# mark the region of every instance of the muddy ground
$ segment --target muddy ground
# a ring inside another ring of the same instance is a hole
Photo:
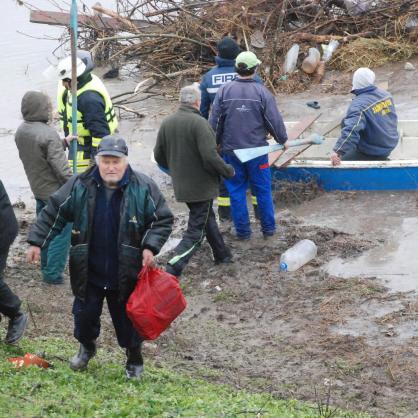
[[[264,240],[255,221],[253,238],[247,242],[236,241],[230,225],[222,225],[226,240],[233,250],[235,263],[215,267],[206,242],[185,270],[182,284],[188,303],[188,309],[162,337],[145,345],[146,360],[198,377],[255,391],[266,391],[282,398],[295,398],[315,403],[318,397],[324,398],[330,384],[332,404],[351,410],[366,411],[376,416],[389,417],[396,416],[417,417],[418,346],[416,337],[402,332],[403,327],[418,320],[418,300],[413,292],[391,292],[374,277],[339,278],[331,275],[323,268],[329,260],[338,257],[349,259],[379,245],[381,240],[371,234],[351,234],[335,228],[312,225],[293,215],[296,206],[278,210],[278,234],[270,240]],[[44,335],[72,337],[71,296],[67,275],[65,285],[55,286],[43,284],[38,269],[24,263],[25,235],[34,214],[25,209],[17,209],[22,231],[12,249],[7,274],[7,281],[26,303],[32,318],[28,333],[29,337]],[[298,272],[284,273],[278,271],[280,253],[303,237],[311,239],[318,244],[318,257]],[[110,350],[118,350],[106,308],[100,344]],[[177,205],[176,229],[171,239],[179,238],[186,222],[185,209]],[[366,328],[364,333],[343,332],[345,324],[358,324],[358,329]],[[158,259],[162,266],[169,255],[168,251]],[[171,201],[172,191],[167,184],[165,193]],[[336,193],[334,198],[343,202],[348,198]]]
[[[406,292],[395,289],[367,269],[351,276],[349,267],[343,278],[333,272],[328,262],[348,262],[376,250],[385,259],[387,243],[403,219],[411,219],[418,225],[416,196],[412,193],[402,195],[341,193],[323,194],[318,188],[290,188],[285,191],[276,190],[278,232],[274,238],[264,241],[253,218],[253,236],[250,242],[236,241],[230,225],[222,225],[226,241],[233,250],[235,263],[224,266],[215,266],[205,243],[183,273],[182,285],[188,302],[188,309],[160,339],[145,344],[146,360],[190,375],[255,391],[270,392],[281,398],[295,398],[315,403],[331,387],[331,403],[342,408],[367,412],[380,417],[418,417],[418,302],[415,281],[418,264],[404,259],[396,266],[401,281],[406,274],[412,284]],[[21,225],[20,234],[12,249],[6,274],[7,281],[23,300],[32,317],[27,336],[55,336],[72,337],[71,295],[68,274],[64,286],[43,285],[39,269],[24,263],[27,229],[34,218],[32,201],[27,195],[27,186],[22,186],[21,170],[8,172],[5,166],[3,176],[13,198],[21,193],[28,209],[16,209]],[[140,121],[124,121],[120,127],[129,144],[132,164],[153,177],[157,181],[176,215],[176,229],[171,239],[178,239],[186,223],[186,206],[175,203],[169,179],[149,161],[161,117],[171,112],[176,104],[159,99],[140,103],[149,115]],[[332,114],[344,111],[351,99],[349,93],[350,75],[330,72],[322,84],[298,95],[278,97],[278,102],[286,120],[295,120],[315,111],[306,107],[306,100],[320,99],[325,120]],[[397,101],[400,118],[409,119],[416,117],[416,106],[412,103],[417,94],[418,71],[404,72],[402,62],[377,70],[378,81],[387,82]],[[280,254],[301,238],[311,238],[318,246],[318,257],[295,274],[278,272]],[[99,344],[109,350],[119,350],[106,308]],[[170,254],[165,252],[159,260],[162,266]],[[395,246],[405,238],[396,235]],[[4,336],[4,322],[0,328],[0,335]],[[409,237],[412,248],[417,246]],[[9,149],[14,149],[10,139]]]

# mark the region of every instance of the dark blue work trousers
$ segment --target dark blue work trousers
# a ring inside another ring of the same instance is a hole
[[[104,289],[93,285],[89,283],[87,287],[85,301],[75,297],[72,311],[74,318],[74,336],[81,344],[89,346],[99,337],[101,324],[100,319],[102,312],[104,299],[106,299],[108,307],[114,327],[119,345],[124,348],[128,348],[132,349],[140,346],[142,340],[135,330],[126,313],[126,306],[118,300],[119,295],[117,290]]]
[[[384,161],[388,160],[388,156],[375,156],[363,153],[356,148],[354,148],[345,154],[344,154],[341,159],[343,161]]]
[[[6,267],[6,262],[8,255],[9,247],[0,250],[0,313],[5,315],[10,318],[12,318],[18,314],[20,308],[21,302],[20,300],[3,280],[3,273]]]
[[[253,192],[257,198],[258,208],[261,225],[261,229],[264,234],[270,234],[275,232],[275,223],[274,210],[271,187],[271,172],[269,167],[267,155],[261,156],[247,162],[243,164],[234,154],[225,154],[223,157],[226,163],[231,164],[235,170],[235,176],[224,181],[230,195],[232,216],[237,235],[241,237],[247,237],[251,235],[251,231],[249,215],[247,206],[246,193],[249,183]]]

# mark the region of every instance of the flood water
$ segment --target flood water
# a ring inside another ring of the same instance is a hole
[[[366,240],[374,242],[373,248],[364,252],[358,257],[351,259],[334,258],[322,268],[331,275],[346,278],[352,277],[377,278],[379,282],[394,292],[401,292],[418,291],[418,234],[417,197],[415,192],[355,192],[351,194],[337,193],[327,193],[312,201],[303,204],[296,208],[294,212],[296,216],[301,216],[306,223],[330,227],[350,234],[354,234]]]

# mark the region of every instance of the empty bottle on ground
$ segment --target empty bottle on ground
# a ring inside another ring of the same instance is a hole
[[[313,241],[306,239],[300,241],[296,244],[284,252],[281,257],[280,262],[280,271],[287,271],[291,272],[295,271],[307,263],[314,258],[317,254],[317,246]]]

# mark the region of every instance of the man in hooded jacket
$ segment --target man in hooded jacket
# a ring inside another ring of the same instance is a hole
[[[52,105],[48,96],[38,91],[29,91],[22,97],[21,110],[24,121],[19,127],[15,136],[15,141],[32,191],[36,200],[36,211],[38,215],[42,210],[50,196],[58,190],[71,176],[71,172],[62,143],[56,131],[48,125],[51,114]],[[70,240],[71,225],[69,225],[51,243],[48,249],[42,250],[41,267],[44,281],[51,284],[59,284],[63,282],[63,273],[68,255]]]

